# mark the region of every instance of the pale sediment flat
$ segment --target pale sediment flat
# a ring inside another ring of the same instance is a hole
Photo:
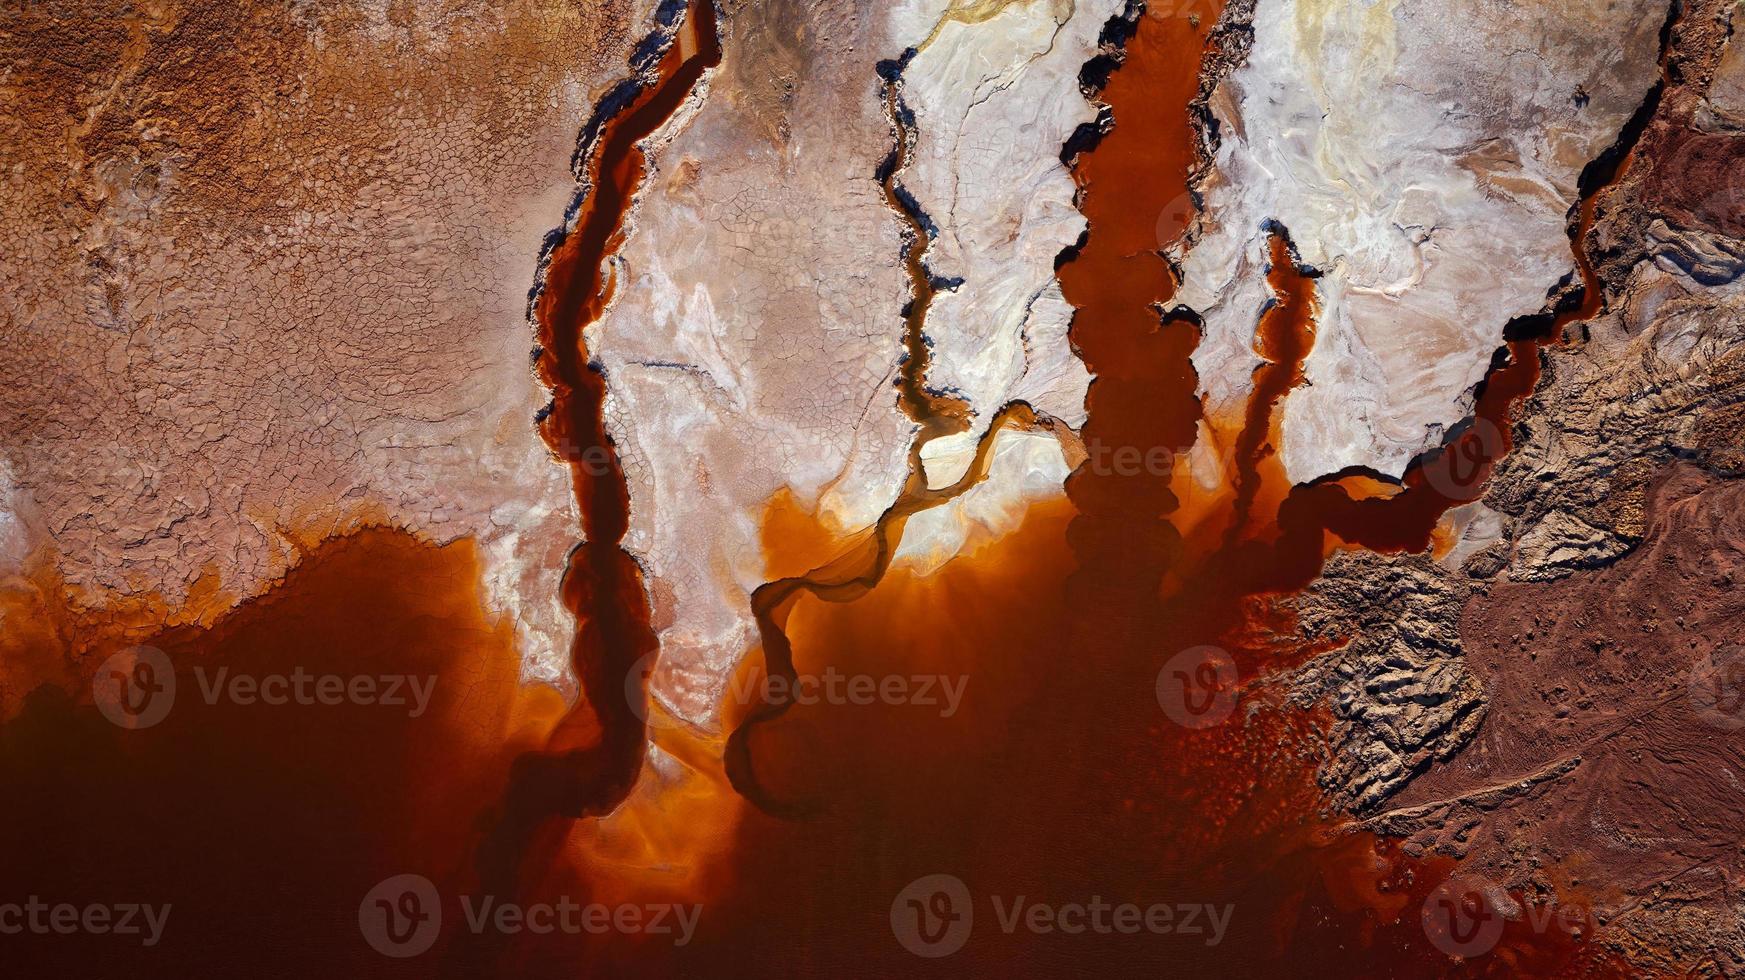
[[[1550,2],[1495,4],[1453,0],[1409,0],[1364,4],[1260,0],[1254,10],[1252,51],[1210,99],[1221,139],[1212,168],[1200,181],[1205,204],[1200,234],[1186,258],[1182,300],[1206,316],[1206,335],[1195,357],[1210,413],[1239,412],[1258,361],[1251,344],[1257,315],[1269,296],[1263,281],[1267,222],[1287,227],[1305,263],[1319,271],[1319,334],[1305,367],[1308,384],[1285,399],[1282,456],[1291,479],[1300,482],[1358,464],[1393,476],[1470,411],[1470,396],[1512,318],[1537,313],[1574,270],[1567,225],[1582,168],[1614,142],[1654,80],[1666,3]]]

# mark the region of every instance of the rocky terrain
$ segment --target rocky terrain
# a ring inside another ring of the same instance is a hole
[[[1335,737],[1321,777],[1334,800],[1417,852],[1447,854],[1508,887],[1589,894],[1599,919],[1645,970],[1679,964],[1731,975],[1745,965],[1734,912],[1740,868],[1734,811],[1745,754],[1734,672],[1742,638],[1734,584],[1741,572],[1739,488],[1745,391],[1745,309],[1730,258],[1740,247],[1729,167],[1739,145],[1735,123],[1739,59],[1727,5],[1689,4],[1670,35],[1668,82],[1622,180],[1602,193],[1599,218],[1587,241],[1607,285],[1607,311],[1543,352],[1543,379],[1515,421],[1516,448],[1461,520],[1460,541],[1440,557],[1353,555],[1337,558],[1300,604],[1305,630],[1352,641],[1309,665],[1293,680],[1298,698],[1332,707]]]

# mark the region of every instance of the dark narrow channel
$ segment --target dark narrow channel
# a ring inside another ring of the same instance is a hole
[[[622,107],[590,124],[578,153],[584,192],[567,231],[550,246],[534,310],[541,346],[537,371],[553,395],[539,427],[549,446],[569,463],[585,541],[571,551],[562,584],[562,599],[578,621],[570,658],[582,695],[554,727],[543,750],[522,755],[513,764],[505,800],[480,845],[477,873],[484,888],[498,895],[516,895],[547,872],[572,820],[609,813],[630,794],[647,752],[645,714],[625,696],[632,670],[644,689],[658,647],[641,567],[620,545],[629,527],[630,497],[621,462],[605,422],[606,377],[587,349],[585,331],[602,317],[616,288],[608,263],[624,242],[626,217],[648,168],[640,143],[671,119],[722,55],[713,0],[692,0],[687,8],[668,4],[661,17],[683,16],[683,22],[668,21],[640,50],[664,43],[665,51],[627,99],[623,87],[609,97]],[[471,970],[498,957],[491,940],[463,953],[460,970]]]
[[[880,516],[868,538],[812,572],[766,583],[753,593],[752,606],[762,645],[761,670],[790,684],[797,675],[785,622],[795,599],[806,593],[833,602],[850,602],[876,587],[889,569],[908,518],[963,494],[985,476],[997,434],[1006,427],[1033,427],[1039,423],[1031,407],[1018,401],[1001,408],[979,440],[972,464],[960,480],[942,488],[930,488],[921,454],[930,441],[965,431],[970,424],[970,406],[961,399],[932,389],[926,380],[932,354],[926,332],[926,318],[939,287],[924,264],[933,229],[919,202],[899,183],[916,141],[914,116],[901,99],[901,75],[917,52],[911,48],[899,59],[879,63],[885,109],[892,129],[893,148],[874,173],[887,205],[904,223],[903,263],[911,293],[902,310],[904,358],[897,377],[898,403],[919,429],[908,452],[908,473],[897,501]],[[782,799],[762,785],[754,767],[752,741],[757,727],[785,714],[789,701],[765,701],[754,706],[733,728],[725,749],[725,770],[734,788],[766,813],[798,817],[816,811],[818,801]]]

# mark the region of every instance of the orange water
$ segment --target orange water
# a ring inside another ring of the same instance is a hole
[[[9,963],[185,976],[225,969],[284,976],[948,975],[1164,972],[1213,975],[1476,975],[1505,966],[1544,976],[1597,970],[1588,945],[1511,930],[1494,956],[1462,967],[1430,947],[1416,917],[1426,894],[1449,870],[1323,817],[1312,773],[1324,749],[1324,717],[1289,706],[1261,678],[1304,661],[1279,598],[1313,578],[1332,544],[1421,550],[1444,512],[1480,484],[1507,438],[1460,437],[1393,489],[1360,474],[1293,489],[1276,463],[1279,414],[1313,342],[1313,279],[1294,270],[1282,234],[1272,241],[1274,308],[1257,316],[1255,392],[1235,430],[1232,484],[1192,497],[1178,471],[1080,467],[1062,499],[1032,507],[1020,530],[923,578],[889,559],[906,518],[951,496],[914,487],[878,527],[843,541],[786,499],[772,500],[764,533],[769,568],[784,575],[757,598],[764,643],[743,670],[938,678],[963,685],[953,714],[936,703],[723,708],[731,738],[646,724],[623,694],[653,643],[641,574],[619,547],[629,511],[623,480],[599,413],[604,386],[580,342],[614,285],[601,278],[644,165],[634,141],[666,117],[714,57],[713,30],[694,29],[661,66],[661,82],[608,128],[586,168],[597,189],[553,259],[539,307],[545,378],[556,398],[544,432],[572,462],[588,543],[572,555],[564,597],[581,622],[573,658],[584,696],[571,707],[543,688],[520,688],[512,629],[482,609],[477,558],[467,543],[438,549],[386,530],[322,544],[279,589],[212,624],[153,636],[177,665],[432,675],[437,698],[424,718],[360,708],[279,714],[194,703],[155,729],[126,733],[102,720],[81,689],[95,665],[68,659],[53,628],[19,641],[57,672],[0,731],[0,765],[19,798],[3,830],[33,845],[8,856],[0,877],[31,890],[176,904],[166,944],[144,956],[131,944],[28,942]],[[1200,335],[1192,315],[1168,312],[1175,287],[1158,232],[1177,229],[1195,152],[1186,114],[1216,7],[1148,12],[1103,93],[1117,125],[1073,167],[1091,234],[1060,275],[1076,314],[1071,341],[1094,374],[1085,444],[1187,450],[1204,426],[1191,357]],[[381,877],[411,871],[434,879],[455,922],[460,892],[706,903],[697,938],[686,947],[628,935],[446,937],[423,958],[386,961],[359,940],[356,903]],[[1039,934],[999,929],[990,899],[1233,904],[1228,937]],[[947,960],[916,959],[893,940],[891,902],[912,879],[941,872],[960,876],[978,899],[973,940]],[[1158,673],[1177,652],[1204,643],[1227,649],[1238,671],[1234,714],[1203,731],[1174,724],[1158,702]],[[1534,342],[1515,341],[1479,396],[1478,418],[1505,421],[1538,376]],[[689,775],[656,778],[643,749],[648,737]],[[1000,425],[1037,424],[1015,405]]]

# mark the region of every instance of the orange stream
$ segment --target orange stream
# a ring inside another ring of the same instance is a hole
[[[1428,946],[1416,913],[1448,869],[1321,817],[1313,764],[1325,750],[1325,718],[1290,706],[1256,679],[1305,660],[1279,599],[1314,578],[1331,543],[1422,550],[1446,508],[1472,498],[1507,441],[1508,415],[1537,379],[1536,342],[1517,340],[1486,382],[1475,413],[1503,430],[1458,437],[1384,499],[1360,476],[1289,488],[1276,461],[1279,413],[1314,342],[1313,280],[1294,269],[1283,234],[1272,239],[1273,308],[1256,312],[1261,366],[1235,438],[1232,485],[1189,499],[1178,471],[1080,466],[1060,499],[1033,507],[1019,530],[922,578],[888,557],[907,517],[959,490],[915,492],[857,541],[842,542],[784,500],[772,501],[764,531],[769,568],[788,574],[758,600],[765,637],[784,648],[748,657],[744,669],[923,677],[962,682],[962,703],[800,704],[745,725],[756,709],[723,707],[764,811],[745,807],[721,772],[734,758],[719,736],[645,723],[623,693],[652,644],[643,582],[622,548],[628,499],[600,411],[605,387],[581,343],[613,289],[602,277],[645,164],[634,143],[665,120],[719,52],[707,0],[648,92],[609,124],[587,169],[596,189],[553,259],[537,311],[545,351],[539,369],[556,396],[544,433],[571,460],[588,543],[573,554],[563,593],[582,623],[573,655],[585,698],[569,708],[547,689],[521,687],[511,625],[484,612],[477,556],[466,543],[437,548],[385,530],[319,543],[281,587],[213,622],[151,636],[178,667],[429,674],[438,693],[424,718],[364,709],[278,714],[189,701],[157,729],[123,733],[96,714],[87,685],[96,668],[66,617],[48,607],[42,629],[7,637],[18,661],[77,678],[36,687],[0,731],[0,778],[18,794],[0,831],[33,846],[4,855],[0,878],[36,890],[174,903],[179,918],[157,950],[92,941],[79,951],[83,968],[134,975],[201,976],[215,963],[295,976],[866,975],[1474,975],[1499,964],[1536,976],[1600,972],[1590,947],[1510,928],[1492,959],[1462,967]],[[1090,236],[1059,274],[1076,315],[1070,338],[1092,373],[1086,446],[1189,449],[1204,424],[1191,357],[1200,335],[1192,315],[1168,313],[1176,285],[1159,251],[1197,159],[1187,113],[1218,5],[1188,3],[1147,12],[1103,92],[1116,127],[1073,166]],[[705,902],[696,937],[686,945],[614,933],[474,939],[457,926],[424,958],[386,961],[359,941],[354,910],[374,882],[405,871],[429,875],[443,892],[447,922],[462,922],[459,893]],[[1040,935],[998,927],[988,896],[1048,902],[1234,903],[1228,936],[1214,948],[1202,936]],[[892,939],[891,900],[916,877],[954,873],[980,898],[973,940],[947,960],[918,960]],[[1158,671],[1177,652],[1200,643],[1225,647],[1238,667],[1237,712],[1221,725],[1197,731],[1172,723],[1158,704]],[[8,946],[10,965],[54,972],[66,948],[35,939]],[[30,590],[0,592],[0,610],[58,606],[61,585],[43,576]],[[1587,303],[1559,320],[1593,314],[1602,294],[1577,243]],[[1035,424],[1019,405],[1000,424]],[[649,737],[672,766],[644,758]]]

